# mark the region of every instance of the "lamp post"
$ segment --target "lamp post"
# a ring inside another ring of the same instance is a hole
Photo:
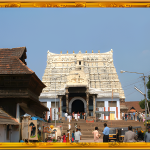
[[[146,90],[145,77],[147,76],[144,76],[144,73],[133,72],[125,71],[121,70],[120,73],[125,73],[126,72],[131,73],[142,74],[143,76],[141,77],[144,77],[144,82],[145,94],[143,94],[145,98],[145,120],[147,117],[147,109],[148,105],[147,104],[146,94]],[[148,109],[148,117],[149,115],[149,107]],[[145,124],[146,128],[147,126],[147,121]]]
[[[54,114],[55,124],[55,128],[56,126],[56,79],[59,78],[71,75],[78,75],[78,73],[73,73],[75,74],[70,74],[62,76],[56,77],[54,77],[55,83],[55,109]]]

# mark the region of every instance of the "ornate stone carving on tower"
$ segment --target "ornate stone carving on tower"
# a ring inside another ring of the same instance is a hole
[[[43,93],[48,93],[55,90],[55,82],[54,77],[57,77],[56,82],[56,91],[63,90],[64,90],[67,84],[72,84],[72,83],[76,85],[83,84],[88,85],[86,86],[93,89],[99,89],[105,92],[110,91],[113,89],[114,93],[119,93],[120,100],[121,99],[125,99],[124,92],[121,86],[115,67],[113,63],[113,51],[111,48],[111,51],[104,53],[81,53],[81,51],[80,50],[78,54],[68,54],[60,54],[62,55],[52,53],[48,51],[47,54],[47,64],[44,75],[42,79],[43,83],[48,87],[44,88]],[[70,74],[77,73],[78,71],[80,75],[80,77],[68,75]]]
[[[66,54],[55,54],[48,51],[47,54],[47,64],[42,80],[47,87],[43,89],[40,99],[45,98],[52,99],[52,102],[56,95],[56,97],[59,102],[60,110],[64,111],[69,112],[70,108],[69,107],[71,96],[73,97],[76,94],[78,97],[77,93],[70,93],[68,89],[75,88],[79,93],[78,86],[82,93],[82,99],[84,99],[84,105],[86,105],[85,109],[88,114],[90,113],[91,109],[93,109],[93,116],[95,116],[95,111],[97,107],[97,101],[101,101],[102,99],[106,97],[111,99],[112,95],[112,88],[113,90],[113,97],[121,100],[117,103],[116,109],[118,113],[120,113],[121,105],[121,101],[125,100],[124,92],[121,86],[113,61],[113,49],[105,53],[100,53],[99,50],[97,54],[92,51],[92,53],[82,53],[80,50],[78,53],[68,54],[68,50]],[[90,101],[92,97],[92,102]],[[64,113],[60,114],[60,116]]]

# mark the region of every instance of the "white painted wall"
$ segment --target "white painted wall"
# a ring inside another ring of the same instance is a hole
[[[47,99],[39,99],[40,102],[47,102],[47,106],[49,109],[49,111],[47,113],[47,117],[49,120],[49,116],[52,116],[52,120],[55,120],[53,119],[54,117],[53,111],[55,110],[52,110],[52,114],[50,114],[51,102],[55,102],[55,98],[50,98],[52,99],[49,98],[45,98]],[[56,102],[59,102],[61,100],[58,98],[56,98]],[[56,114],[58,111],[58,109],[56,109]],[[57,117],[56,118],[58,118],[58,115],[56,115]],[[59,119],[57,119],[57,120],[58,120]]]
[[[118,119],[120,119],[120,100],[117,101],[118,113]]]
[[[105,101],[105,111],[108,111],[108,101]],[[106,116],[106,120],[108,120],[108,116]]]
[[[51,114],[50,114],[51,102],[52,101],[47,101],[47,106],[49,109],[49,111],[47,113],[47,117],[49,120],[49,116],[53,115]]]
[[[115,112],[114,118],[115,117],[116,119],[116,107],[110,107],[110,111],[111,111]]]
[[[14,127],[13,125],[12,130],[9,131],[9,140],[7,140],[6,136],[6,132],[7,126],[5,125],[0,124],[0,142],[19,142],[19,126],[17,129],[15,125]]]
[[[104,107],[97,107],[99,111],[104,111]],[[103,120],[104,120],[104,114],[101,114],[101,115],[100,119]]]
[[[52,108],[52,120],[55,120],[55,118],[56,117],[56,121],[57,119],[58,121],[58,115],[57,115],[58,109],[57,107],[56,110],[56,114],[54,112],[55,108]],[[57,116],[55,116],[53,115],[55,115]]]
[[[104,101],[105,112],[106,111],[108,111],[108,102],[111,101],[112,101],[112,99],[110,98],[96,98],[96,102],[98,101]],[[113,98],[113,102],[114,101],[118,102],[117,103],[118,111],[118,119],[120,119],[120,102],[119,98]],[[110,111],[115,111],[115,119],[116,117],[116,107],[110,107]],[[108,116],[106,116],[106,120],[108,120]],[[95,102],[95,107],[96,109],[96,104]],[[104,116],[104,115],[103,114],[103,116]]]
[[[20,127],[16,128],[18,126],[13,126],[12,130],[10,131],[11,133],[10,142],[19,142],[19,128]]]

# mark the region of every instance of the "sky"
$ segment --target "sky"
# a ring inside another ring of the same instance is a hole
[[[34,71],[41,80],[46,68],[47,58],[47,51],[60,54],[60,50],[63,53],[74,53],[72,52],[78,53],[80,49],[83,54],[87,50],[88,54],[92,52],[92,49],[96,54],[100,49],[100,53],[104,53],[113,49],[113,55],[114,65],[123,89],[125,93],[126,101],[139,101],[145,98],[143,95],[134,89],[134,85],[144,93],[144,82],[140,74],[128,73],[120,73],[120,70],[143,73],[147,76],[150,75],[150,66],[149,68],[150,60],[150,9],[146,8],[0,8],[0,48],[13,48],[26,46],[27,50],[27,66]],[[146,77],[146,83],[148,80]]]

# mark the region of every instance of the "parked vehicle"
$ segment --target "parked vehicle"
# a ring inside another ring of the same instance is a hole
[[[117,128],[110,128],[109,135],[109,141],[115,140],[113,141],[119,141],[118,130],[120,128],[115,127]]]

